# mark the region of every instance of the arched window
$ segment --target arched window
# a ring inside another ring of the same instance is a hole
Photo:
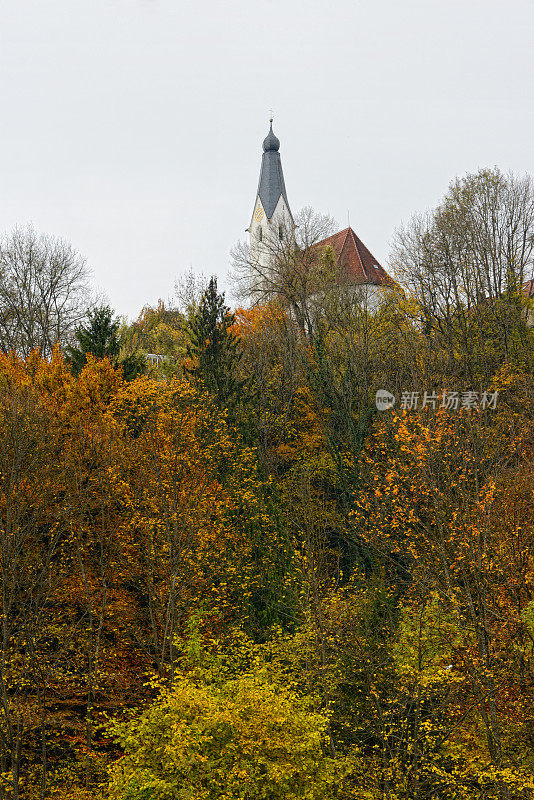
[[[261,242],[263,239],[263,231],[261,225],[258,230],[258,240]]]
[[[284,230],[282,225],[280,225],[279,228],[279,240],[282,241],[283,241],[284,237]]]

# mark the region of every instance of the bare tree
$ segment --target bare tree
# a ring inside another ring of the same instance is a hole
[[[88,303],[88,271],[85,260],[64,240],[36,232],[31,225],[25,228],[17,228],[0,238],[0,349],[5,352],[14,351],[24,356],[36,349],[45,357],[49,356],[56,344],[63,345],[69,341],[76,326],[83,319]]]
[[[492,169],[470,174],[452,183],[440,206],[424,215],[415,217],[395,234],[390,262],[398,279],[417,302],[420,315],[428,335],[439,334],[450,353],[460,348],[465,355],[475,351],[479,342],[493,332],[493,338],[501,340],[506,354],[513,338],[512,329],[519,316],[521,287],[534,272],[534,185],[529,175],[521,178]]]
[[[323,290],[328,267],[318,255],[315,245],[335,231],[336,223],[330,216],[320,214],[306,206],[295,218],[295,230],[276,231],[276,235],[266,236],[258,243],[240,242],[232,251],[233,276],[237,286],[237,293],[240,298],[249,300],[254,304],[276,300],[290,308],[301,330],[311,330],[313,305],[310,301]]]
[[[506,176],[497,169],[480,171],[453,182],[439,207],[425,215],[416,217],[406,226],[399,229],[395,234],[391,261],[398,275],[410,289],[424,301],[430,311],[447,311],[453,305],[460,303],[467,307],[477,304],[481,298],[494,300],[511,287],[515,288],[532,275],[534,268],[534,185],[529,175],[519,179],[512,174]]]
[[[170,299],[168,304],[170,308],[175,308],[183,315],[188,318],[194,314],[198,308],[203,294],[207,288],[209,281],[202,273],[198,274],[190,267],[187,272],[182,274],[175,282],[173,295]]]

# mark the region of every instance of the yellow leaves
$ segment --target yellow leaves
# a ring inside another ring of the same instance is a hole
[[[490,388],[494,391],[504,392],[513,389],[519,389],[527,384],[529,377],[525,372],[509,362],[505,362],[493,377]]]
[[[290,800],[300,797],[319,798],[334,781],[333,762],[322,754],[321,745],[327,721],[325,717],[311,710],[310,700],[268,679],[263,671],[246,673],[218,684],[180,677],[173,690],[163,692],[160,700],[144,711],[128,725],[113,725],[115,732],[125,750],[125,755],[112,769],[110,797],[123,800],[134,783],[139,791],[148,786],[158,786],[156,797],[178,797],[186,790],[196,795],[202,785],[209,800],[231,797],[246,788],[248,798],[278,797]]]

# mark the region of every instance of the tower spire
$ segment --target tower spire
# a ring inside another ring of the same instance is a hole
[[[249,228],[251,258],[265,266],[275,262],[277,250],[294,237],[295,225],[288,201],[280,155],[280,142],[273,130],[273,113],[271,108],[268,133],[263,142],[263,153],[257,193],[251,222]]]
[[[291,216],[285,185],[280,155],[280,142],[274,133],[271,118],[269,132],[263,142],[263,149],[262,162],[258,187],[258,195],[267,218],[271,220],[281,198],[285,201],[285,206],[290,216]]]

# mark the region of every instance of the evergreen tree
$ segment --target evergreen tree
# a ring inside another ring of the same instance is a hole
[[[75,335],[78,345],[66,347],[66,359],[75,374],[79,374],[87,362],[87,356],[91,355],[98,359],[108,358],[114,366],[119,366],[123,369],[125,380],[131,380],[145,371],[146,365],[142,356],[136,353],[130,354],[119,361],[120,343],[118,334],[119,330],[119,321],[113,318],[113,310],[108,306],[100,306],[88,311],[88,323],[76,330]]]
[[[78,374],[85,365],[89,354],[99,359],[108,358],[115,363],[120,349],[118,337],[119,321],[113,319],[113,312],[109,306],[99,306],[88,311],[88,323],[79,327],[75,333],[77,346],[67,346],[66,351],[66,358],[74,373]]]
[[[141,352],[135,352],[126,355],[119,361],[118,365],[122,368],[125,380],[128,381],[132,380],[138,376],[146,373],[147,369],[147,364],[145,358]]]
[[[195,363],[189,370],[194,382],[211,393],[219,407],[233,407],[245,390],[246,381],[236,377],[241,359],[241,354],[238,349],[238,340],[230,329],[236,319],[224,302],[224,294],[217,293],[217,279],[212,277],[206,290],[203,294],[198,308],[189,325],[187,332],[190,340],[186,350],[188,355]]]

